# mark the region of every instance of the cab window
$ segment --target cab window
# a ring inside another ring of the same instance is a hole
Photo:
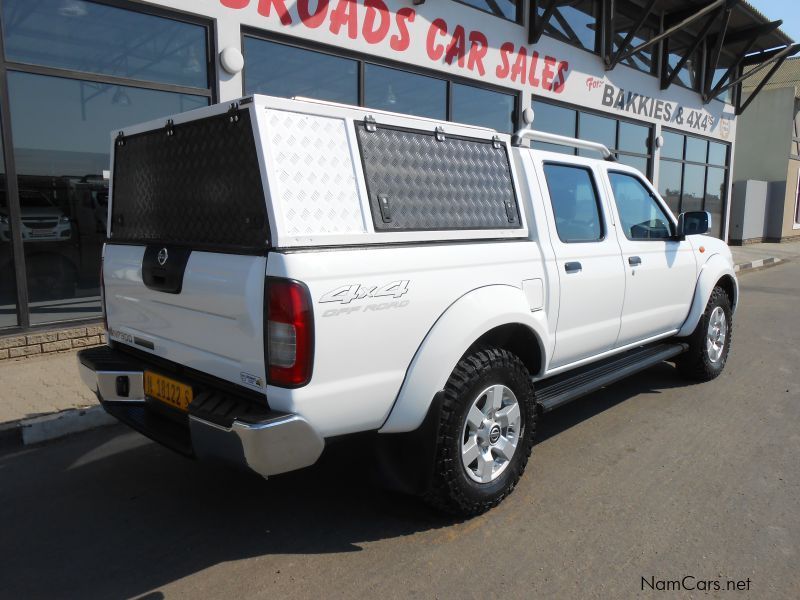
[[[630,240],[663,240],[671,237],[671,228],[669,219],[656,199],[647,187],[635,176],[627,173],[617,172],[608,172],[609,177],[622,228],[626,237]]]
[[[583,167],[549,163],[544,165],[544,171],[555,218],[557,231],[561,241],[566,243],[585,242],[596,242],[603,239],[604,233],[597,190],[590,170]]]

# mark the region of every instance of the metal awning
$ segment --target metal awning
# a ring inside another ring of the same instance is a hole
[[[732,89],[737,115],[742,112],[787,58],[800,51],[800,46],[780,30],[781,21],[771,21],[744,0],[599,0],[597,22],[599,29],[598,49],[607,70],[613,69],[622,62],[638,57],[641,62],[657,61],[656,71],[660,77],[662,90],[675,82],[683,68],[692,61],[697,72],[697,88],[705,103]],[[557,8],[577,4],[576,0],[531,0],[529,30],[529,42],[535,44],[547,28],[550,20],[559,17]],[[762,73],[761,80],[745,102],[741,104],[740,84],[757,73]],[[622,29],[617,24],[624,14],[627,25]],[[654,32],[645,37],[644,31]]]

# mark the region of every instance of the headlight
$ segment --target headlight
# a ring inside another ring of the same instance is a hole
[[[59,220],[59,222],[63,224],[67,224],[70,223],[70,218],[67,216],[62,216]]]

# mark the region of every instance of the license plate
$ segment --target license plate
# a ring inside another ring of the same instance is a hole
[[[189,405],[193,399],[193,394],[191,386],[185,384],[153,372],[144,371],[144,390],[146,395],[169,405],[182,411],[187,411]]]

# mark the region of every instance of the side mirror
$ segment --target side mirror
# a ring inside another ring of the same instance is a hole
[[[676,237],[682,239],[687,235],[695,235],[707,233],[711,226],[711,214],[706,211],[690,211],[679,214],[676,231]]]

